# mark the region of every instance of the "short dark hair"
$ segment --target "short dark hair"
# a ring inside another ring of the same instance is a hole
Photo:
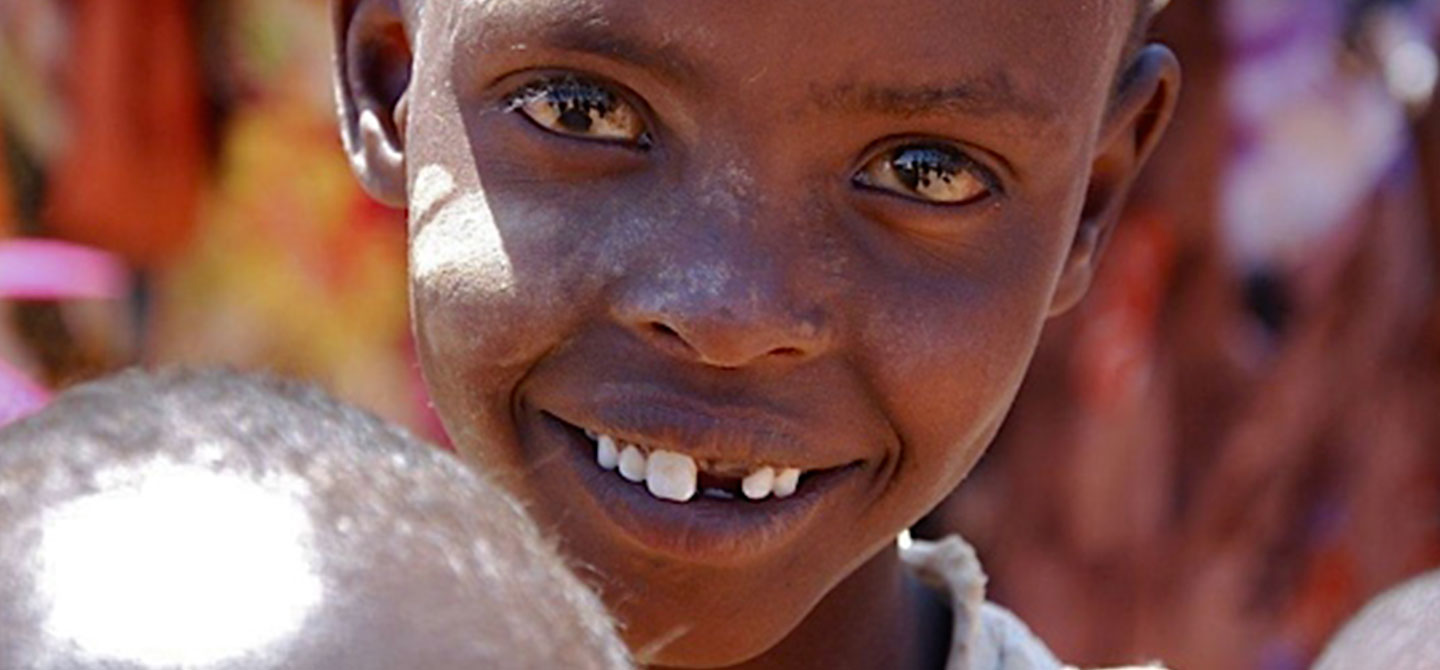
[[[1137,0],[1135,6],[1130,28],[1114,80],[1115,91],[1124,90],[1135,72],[1136,57],[1150,39],[1153,26],[1160,7],[1165,6],[1156,0]]]
[[[1160,8],[1168,4],[1168,0],[1136,0],[1130,30],[1127,37],[1116,79],[1116,89],[1122,88],[1133,63],[1135,54],[1141,50],[1149,38],[1157,14]],[[409,20],[416,21],[422,16],[428,0],[401,0],[400,5],[402,12]],[[355,0],[332,0],[332,11],[338,21],[342,15],[349,11]]]
[[[47,634],[46,537],[76,504],[130,491],[151,477],[156,465],[200,474],[202,482],[236,483],[282,497],[309,523],[303,553],[324,594],[283,657],[245,667],[513,667],[629,668],[627,654],[598,598],[581,584],[510,496],[448,455],[365,412],[340,403],[310,386],[264,377],[176,370],[153,375],[132,371],[61,394],[47,410],[0,431],[0,631],[0,667],[35,667],[42,655],[49,667],[121,667]],[[135,579],[121,568],[108,567],[107,579]],[[241,523],[263,523],[241,511]],[[216,581],[236,578],[231,574],[214,574]]]
[[[1154,0],[1137,0],[1129,34],[1127,40],[1125,54],[1132,54],[1140,49],[1149,38],[1158,9],[1161,5]]]

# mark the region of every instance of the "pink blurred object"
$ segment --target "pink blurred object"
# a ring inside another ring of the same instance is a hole
[[[42,388],[30,381],[27,377],[4,361],[0,359],[0,428],[41,409],[50,399],[49,393]]]
[[[125,295],[127,284],[124,265],[114,255],[80,246],[56,241],[10,239],[0,241],[0,300],[37,300],[116,299]],[[0,358],[0,427],[41,409],[50,399],[49,393],[12,365]]]
[[[113,254],[58,241],[12,239],[0,242],[0,299],[43,300],[72,299],[116,299],[123,295],[127,283],[124,265]]]

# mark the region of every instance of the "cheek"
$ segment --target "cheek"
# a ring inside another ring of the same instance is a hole
[[[416,284],[454,293],[462,289],[502,297],[513,297],[516,288],[514,268],[491,209],[483,194],[476,192],[457,195],[453,179],[445,168],[432,165],[421,168],[412,188],[412,230],[416,231],[411,242],[411,271]]]
[[[434,399],[456,442],[473,444],[480,437],[497,438],[499,427],[506,426],[515,386],[532,363],[560,341],[577,320],[572,305],[583,303],[561,293],[568,263],[546,241],[526,234],[527,229],[548,229],[543,211],[522,218],[530,225],[503,225],[481,188],[456,189],[441,168],[422,168],[412,186],[411,296],[417,342]],[[538,258],[551,258],[549,263],[528,262]]]
[[[529,193],[502,179],[487,191],[472,177],[453,178],[440,166],[428,165],[418,170],[411,186],[411,297],[417,343],[437,407],[452,431],[475,432],[474,438],[497,438],[508,423],[517,388],[534,364],[573,336],[603,312],[606,281],[613,273],[601,269],[606,265],[593,240],[593,212],[567,211],[553,204],[562,200]],[[452,433],[458,443],[473,441]]]
[[[411,298],[416,340],[431,395],[453,441],[463,452],[483,439],[498,437],[499,415],[507,405],[503,391],[507,358],[523,356],[508,324],[516,320],[509,315],[522,311],[516,301],[516,284],[513,266],[483,197],[474,194],[455,197],[452,193],[424,207],[412,207],[412,236],[410,248]],[[412,203],[421,202],[426,187],[413,189]],[[483,369],[470,375],[469,369],[479,363]],[[432,176],[429,189],[437,183]]]
[[[892,401],[891,415],[900,429],[903,449],[901,467],[896,474],[898,488],[912,491],[926,509],[954,488],[984,452],[1011,405],[1028,363],[1038,328],[1017,328],[1014,321],[991,320],[983,311],[957,310],[955,319],[932,322],[929,328],[918,327],[897,344],[905,348],[883,383],[895,390],[886,394]],[[977,309],[990,301],[971,295]]]
[[[517,311],[517,280],[511,255],[482,192],[458,193],[450,174],[440,166],[422,167],[412,185],[410,264],[413,308],[416,316],[417,335],[434,358],[449,363],[472,359],[475,348],[504,351],[510,314]],[[492,350],[488,359],[503,366],[503,359],[494,358]]]
[[[1028,367],[1044,321],[1063,253],[1061,244],[1037,243],[1018,237],[985,247],[993,251],[988,257],[1005,261],[980,260],[968,265],[963,276],[929,276],[897,284],[882,318],[875,320],[864,336],[872,353],[875,383],[902,441],[901,465],[896,474],[897,489],[912,491],[925,510],[951,491],[981,456],[1006,415]]]

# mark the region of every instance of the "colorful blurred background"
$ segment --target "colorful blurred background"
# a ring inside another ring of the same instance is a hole
[[[1067,659],[1085,664],[1160,659],[1179,669],[1304,669],[1335,627],[1378,591],[1440,563],[1440,113],[1430,103],[1436,80],[1437,0],[1174,0],[1156,29],[1187,67],[1186,91],[1174,128],[1142,182],[1096,286],[1081,308],[1053,324],[1010,423],[977,472],[915,532],[926,537],[959,530],[976,544],[991,573],[991,596],[1015,609]],[[318,380],[345,397],[443,443],[419,382],[407,328],[403,216],[367,201],[352,179],[339,147],[331,110],[328,10],[323,0],[0,0],[0,423],[67,386],[135,363],[222,363]]]

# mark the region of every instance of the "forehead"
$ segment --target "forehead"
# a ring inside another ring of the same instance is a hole
[[[802,98],[774,97],[774,104],[806,104],[824,109],[863,106],[904,115],[908,110],[940,106],[965,113],[1021,117],[1029,121],[1048,121],[1074,112],[1081,98],[1105,97],[1133,14],[1133,0],[1027,0],[1018,3],[989,0],[831,0],[825,3],[797,0],[469,0],[441,5],[448,39],[428,41],[465,61],[493,55],[551,49],[589,53],[625,61],[689,87],[740,94],[778,90],[806,93]]]

